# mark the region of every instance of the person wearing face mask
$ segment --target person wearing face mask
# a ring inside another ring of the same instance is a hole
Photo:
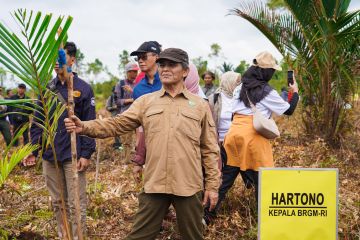
[[[75,215],[75,195],[75,181],[78,181],[79,190],[81,223],[81,230],[86,236],[86,211],[87,207],[86,180],[86,172],[91,162],[91,156],[95,151],[96,145],[95,140],[84,136],[76,135],[76,142],[78,178],[74,178],[72,162],[72,155],[70,135],[65,128],[64,119],[69,115],[66,109],[59,117],[54,142],[54,153],[51,147],[45,147],[41,149],[42,153],[42,164],[44,179],[51,198],[55,218],[57,222],[59,239],[78,239],[78,226]],[[82,120],[91,120],[96,118],[94,93],[89,84],[78,76],[76,72],[72,72],[73,78],[74,114]],[[59,64],[55,65],[56,77],[48,83],[47,88],[54,93],[62,104],[67,104],[68,92],[67,80],[59,72]],[[37,122],[44,118],[44,114],[36,110],[33,120],[30,131],[31,140],[32,144],[38,144],[41,146],[43,139],[43,130]],[[73,66],[76,60],[77,45],[73,42],[67,42],[64,46],[68,67]],[[23,160],[24,166],[31,166],[36,164],[36,158],[40,155],[38,149]],[[67,236],[65,228],[68,223],[72,230],[72,236]],[[67,217],[68,222],[66,222],[65,213]],[[42,104],[39,100],[37,104]]]
[[[219,88],[215,92],[215,93],[209,96],[209,103],[213,116],[216,126],[217,133],[220,150],[221,158],[221,163],[220,161],[222,171],[227,169],[223,167],[227,164],[226,163],[227,157],[225,149],[223,146],[223,142],[226,135],[231,125],[232,117],[232,102],[233,92],[236,87],[240,84],[241,78],[240,74],[232,71],[229,71],[220,76],[220,84]],[[221,204],[218,203],[214,209],[215,210],[210,211],[208,206],[205,207],[204,212],[204,220],[207,226],[213,218],[216,217],[216,212]],[[224,171],[222,178],[226,180],[228,177]]]
[[[253,125],[253,112],[250,105],[250,101],[256,106],[257,110],[261,112],[266,118],[270,118],[272,114],[281,115],[292,115],[296,108],[299,99],[297,83],[294,76],[294,83],[288,87],[293,90],[294,94],[290,102],[284,101],[278,93],[268,83],[277,69],[281,71],[281,67],[277,65],[274,57],[269,52],[262,52],[257,55],[253,61],[253,65],[249,67],[242,77],[240,85],[235,88],[231,102],[232,106],[231,109],[233,116],[233,120],[229,130],[225,136],[223,146],[227,156],[226,162],[222,171],[223,175],[223,180],[219,192],[219,199],[217,209],[234,183],[238,175],[240,174],[247,188],[255,187],[255,194],[256,200],[258,195],[258,171],[260,167],[274,167],[272,148],[269,140],[257,133]]]

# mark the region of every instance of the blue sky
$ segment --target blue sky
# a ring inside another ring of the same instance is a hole
[[[250,61],[260,51],[267,50],[271,52],[280,60],[281,56],[268,40],[248,22],[236,16],[226,16],[232,8],[236,7],[239,1],[231,0],[184,0],[180,1],[158,0],[147,1],[143,0],[90,0],[84,1],[76,0],[68,1],[54,0],[50,1],[38,0],[27,1],[23,0],[1,0],[0,20],[12,28],[16,28],[9,13],[19,7],[53,13],[57,15],[70,15],[75,18],[69,32],[70,40],[74,41],[85,55],[85,62],[89,62],[98,57],[113,73],[117,73],[118,55],[123,49],[131,51],[136,49],[143,42],[149,40],[156,40],[162,44],[163,48],[176,47],[186,50],[192,59],[199,56],[208,57],[211,43],[218,43],[222,48],[222,53],[225,58],[218,59],[217,62],[211,61],[210,66],[221,63],[225,60],[236,65],[242,60]],[[360,1],[353,0],[350,9],[360,9]]]

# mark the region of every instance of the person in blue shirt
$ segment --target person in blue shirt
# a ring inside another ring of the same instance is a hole
[[[136,56],[136,60],[139,64],[140,70],[145,73],[145,77],[138,83],[134,89],[133,94],[134,101],[135,100],[143,95],[157,91],[161,89],[162,85],[159,76],[158,71],[158,67],[156,61],[161,51],[161,46],[158,42],[154,41],[149,41],[143,43],[137,50],[132,52],[129,56]]]
[[[143,95],[157,91],[161,89],[162,85],[159,77],[158,68],[156,61],[158,58],[161,51],[161,45],[156,41],[147,41],[140,45],[140,46],[137,50],[132,52],[129,56],[135,56],[138,63],[141,71],[145,73],[145,77],[136,85],[133,91],[133,99],[135,100]],[[134,159],[132,160],[134,164],[133,171],[135,177],[140,179],[142,170],[142,166],[145,161],[145,138],[142,129],[138,129],[137,134],[138,141],[137,139],[136,153]]]
[[[62,207],[60,191],[62,188],[67,216],[70,221],[69,225],[71,226],[73,235],[70,239],[77,239],[77,226],[75,216],[74,192],[75,188],[71,160],[71,147],[70,134],[65,130],[64,119],[69,115],[66,109],[58,120],[57,132],[55,138],[55,151],[58,163],[59,172],[57,172],[53,153],[51,147],[42,150],[43,166],[43,173],[47,187],[51,196],[53,206],[58,226],[58,234],[61,240],[65,237],[64,228],[64,223],[62,214],[63,210]],[[90,163],[91,156],[95,151],[96,144],[94,139],[77,135],[76,144],[77,142],[78,170],[78,176],[82,229],[85,235],[86,223],[86,177],[85,172]],[[74,112],[76,116],[83,120],[92,120],[96,118],[94,93],[90,85],[83,80],[79,78],[77,74],[73,72],[74,101],[75,103]],[[67,82],[58,75],[47,85],[49,89],[58,95],[58,100],[65,104],[68,98]],[[36,120],[31,124],[30,134],[32,144],[42,144],[42,139],[43,129],[36,124]],[[74,64],[77,49],[75,44],[71,42],[67,42],[64,47],[67,55],[67,63],[70,67]],[[35,164],[35,158],[38,154],[37,150],[23,161],[24,165],[31,165]],[[36,112],[34,117],[42,118],[41,114]],[[54,69],[57,73],[58,66]]]

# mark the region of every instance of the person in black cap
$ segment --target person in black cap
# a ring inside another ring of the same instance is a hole
[[[136,215],[132,231],[125,239],[130,240],[150,240],[155,239],[160,230],[163,219],[170,205],[174,205],[181,238],[188,240],[198,240],[203,239],[203,204],[210,202],[210,209],[216,206],[218,195],[218,189],[220,182],[220,172],[218,168],[219,150],[214,122],[207,102],[200,97],[188,91],[184,85],[184,81],[189,71],[189,62],[187,53],[181,49],[169,48],[161,52],[157,61],[159,65],[159,73],[163,86],[161,90],[146,95],[134,101],[128,110],[114,117],[89,121],[82,121],[76,117],[64,119],[67,131],[95,138],[104,138],[117,136],[132,131],[139,126],[143,126],[146,140],[146,166],[144,170],[144,190],[139,196],[139,209]],[[203,194],[204,181],[205,179],[205,190]],[[206,173],[203,176],[202,167]]]
[[[112,91],[112,93],[108,98],[106,102],[106,110],[110,112],[111,114],[111,116],[115,116],[120,113],[120,109],[117,105],[116,103],[117,101],[117,94],[115,91],[115,86],[113,86]],[[113,147],[116,150],[122,150],[122,145],[121,141],[119,137],[115,137]]]
[[[158,68],[156,61],[161,51],[161,45],[156,41],[147,41],[142,44],[136,51],[131,52],[130,56],[136,56],[136,60],[139,64],[140,70],[145,73],[145,77],[136,85],[133,91],[133,99],[135,100],[143,95],[157,91],[161,89],[162,85],[159,77]],[[142,167],[145,161],[145,151],[146,151],[144,134],[141,127],[137,131],[137,141],[136,152],[132,161],[134,165],[133,170],[136,179],[140,179],[139,176],[141,175]]]
[[[1,134],[2,134],[7,146],[10,144],[11,140],[11,136],[10,127],[8,122],[6,119],[6,115],[3,114],[5,114],[7,110],[7,106],[5,105],[0,105],[0,130]],[[2,94],[3,90],[2,86],[0,86],[0,100],[3,100],[4,98]]]
[[[161,89],[161,83],[158,72],[158,68],[156,62],[161,51],[161,45],[156,41],[149,41],[144,43],[135,51],[131,52],[130,56],[135,56],[139,64],[140,70],[145,73],[145,77],[140,81],[134,89],[133,96],[134,100],[145,94],[153,92]]]
[[[10,112],[14,112],[16,113],[10,115],[9,117],[10,123],[14,132],[13,136],[16,136],[17,132],[21,129],[24,124],[29,122],[29,116],[26,114],[30,114],[33,112],[30,110],[25,109],[18,107],[12,107],[7,111]],[[19,83],[17,93],[13,95],[10,99],[13,100],[25,99],[29,99],[29,97],[25,95],[26,89],[26,85],[22,83]],[[29,142],[29,136],[28,129],[26,129],[23,133],[23,141],[25,145]],[[18,146],[18,140],[14,141],[14,146]],[[24,103],[23,105],[29,105]]]

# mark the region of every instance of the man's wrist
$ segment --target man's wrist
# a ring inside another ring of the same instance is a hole
[[[80,134],[84,134],[85,133],[85,129],[86,127],[84,122],[82,120],[81,123],[80,129],[81,129],[79,133]]]
[[[218,189],[211,187],[212,188],[209,187],[208,189],[206,186],[204,191],[216,193],[218,193]]]

